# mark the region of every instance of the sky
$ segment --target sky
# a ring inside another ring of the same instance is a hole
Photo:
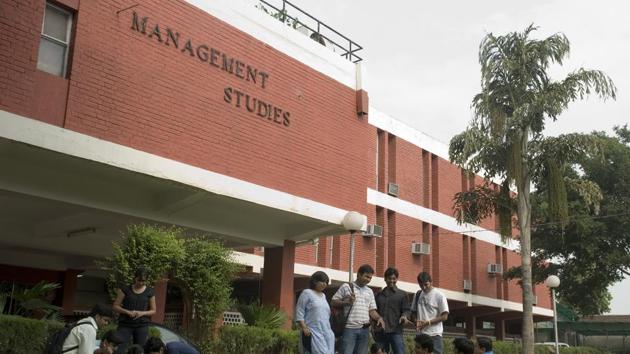
[[[498,35],[513,31],[521,31],[532,23],[539,27],[535,37],[542,38],[558,32],[565,33],[571,44],[571,54],[562,67],[555,67],[550,71],[553,78],[560,79],[570,72],[579,68],[602,70],[612,78],[618,90],[616,101],[610,100],[603,102],[595,96],[573,104],[557,120],[546,125],[546,134],[555,135],[572,132],[612,131],[612,126],[630,123],[630,2],[622,1],[549,0],[511,1],[502,0],[458,1],[435,1],[399,0],[387,2],[372,0],[289,0],[294,4],[364,47],[358,54],[362,57],[366,75],[363,81],[369,95],[371,106],[445,143],[454,135],[464,130],[472,117],[470,106],[473,97],[480,89],[479,43],[486,34],[491,33]],[[613,297],[610,314],[630,314],[630,278],[610,288]]]

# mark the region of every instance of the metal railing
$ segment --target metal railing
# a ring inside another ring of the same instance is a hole
[[[282,7],[277,7],[265,0],[258,0],[263,5],[262,10],[266,12],[280,21],[300,31],[305,30],[310,32],[306,34],[312,39],[326,46],[331,45],[334,52],[340,51],[340,55],[354,63],[362,61],[362,58],[355,53],[363,49],[363,47],[337,31],[288,1],[282,0]],[[305,20],[298,19],[303,15],[307,16],[311,25],[307,24]],[[277,12],[271,13],[264,6],[267,6]],[[291,15],[296,10],[298,14]]]

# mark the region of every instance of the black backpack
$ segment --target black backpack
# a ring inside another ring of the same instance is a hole
[[[48,340],[44,349],[43,354],[61,354],[70,351],[75,350],[80,347],[78,345],[67,349],[63,351],[63,344],[66,339],[74,327],[81,325],[88,324],[94,326],[91,321],[86,321],[82,322],[78,321],[73,323],[68,324],[51,335]]]

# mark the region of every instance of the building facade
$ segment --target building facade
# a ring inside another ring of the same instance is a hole
[[[500,271],[520,263],[516,241],[501,242],[494,218],[477,225],[458,225],[452,215],[452,196],[484,181],[449,163],[445,145],[369,106],[362,67],[256,8],[257,1],[175,0],[171,1],[75,0],[3,0],[0,5],[0,156],[0,209],[1,281],[33,282],[37,280],[60,281],[65,286],[58,300],[67,314],[81,308],[82,286],[76,275],[95,270],[94,260],[107,255],[127,223],[139,222],[170,224],[219,237],[236,250],[237,258],[261,279],[261,300],[292,313],[296,292],[305,287],[304,278],[316,270],[325,270],[337,285],[348,278],[349,238],[341,222],[350,210],[365,215],[364,232],[357,234],[354,264],[371,263],[377,271],[374,287],[385,286],[381,275],[390,264],[400,269],[400,287],[413,294],[417,289],[416,274],[427,270],[449,299],[453,327],[461,324],[471,336],[477,329],[494,328],[496,336],[503,339],[510,324],[520,321],[521,292],[516,282],[503,280]],[[537,285],[536,318],[545,319],[551,315],[548,290]],[[158,294],[166,295],[166,284],[158,285]],[[156,320],[164,320],[163,301]]]

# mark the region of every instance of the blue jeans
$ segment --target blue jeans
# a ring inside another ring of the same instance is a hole
[[[434,346],[433,353],[436,354],[442,354],[443,352],[443,343],[442,336],[438,335],[436,335],[431,337],[433,341]]]
[[[376,336],[375,341],[382,345],[387,353],[391,352],[390,351],[390,347],[394,354],[405,354],[405,348],[403,336],[402,334],[397,333],[380,333]]]
[[[342,340],[342,354],[366,354],[368,351],[369,328],[361,329],[355,329],[345,328],[343,333]]]

